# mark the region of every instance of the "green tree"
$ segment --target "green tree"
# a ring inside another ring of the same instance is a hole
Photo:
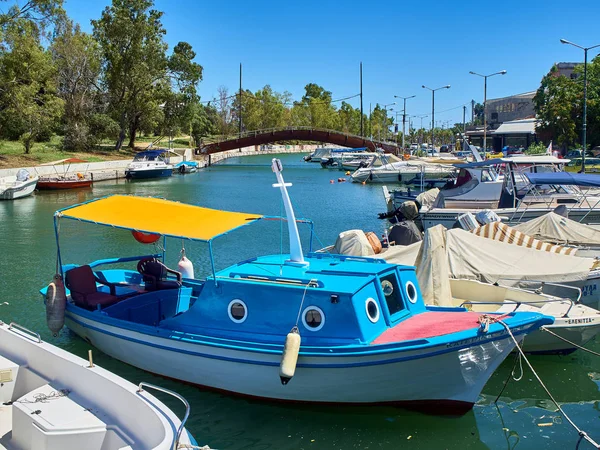
[[[120,129],[115,148],[119,151],[128,133],[130,147],[134,147],[137,132],[148,117],[157,117],[160,104],[158,100],[164,93],[168,61],[166,54],[167,46],[163,39],[165,32],[161,22],[162,12],[152,9],[153,4],[152,0],[113,0],[112,5],[105,8],[100,19],[92,21],[95,38],[98,42],[102,51],[104,67],[104,81],[106,88],[110,113],[119,125]]]
[[[302,99],[299,106],[307,108],[307,114],[304,115],[308,118],[308,125],[316,128],[335,129],[339,129],[339,117],[335,108],[332,103],[332,93],[326,90],[322,87],[314,83],[310,83],[305,86],[305,94]]]
[[[79,25],[74,25],[71,20],[64,19],[57,24],[54,39],[50,49],[54,63],[57,69],[58,93],[63,100],[65,105],[63,122],[64,126],[64,145],[66,149],[75,150],[82,150],[87,149],[97,144],[97,136],[90,132],[90,122],[92,115],[101,113],[99,82],[101,70],[101,57],[98,45],[91,36],[81,31]],[[100,123],[96,117],[95,124]]]
[[[340,126],[339,130],[344,132],[353,134],[358,135],[360,134],[360,126],[361,116],[360,109],[354,108],[349,104],[347,102],[343,101],[339,110],[338,109],[339,121]]]
[[[170,89],[165,89],[165,98],[163,106],[163,116],[162,133],[173,137],[179,131],[184,131],[192,136],[192,124],[198,101],[196,86],[201,81],[203,69],[201,65],[193,61],[196,55],[189,43],[180,41],[175,47],[172,54],[169,58],[167,66],[170,82]]]
[[[203,138],[217,133],[220,119],[218,112],[214,107],[209,104],[205,106],[197,102],[194,106],[194,110],[192,118],[192,129],[191,133],[195,147],[201,147]]]
[[[537,116],[540,121],[537,130],[541,137],[555,140],[560,145],[566,147],[574,143],[579,139],[576,131],[580,129],[582,104],[582,90],[578,83],[564,76],[558,76],[558,70],[555,65],[548,74],[544,76],[533,100]]]
[[[378,104],[373,109],[369,120],[372,138],[379,140],[386,140],[389,134],[389,127],[393,125],[393,118],[387,116],[387,111]]]
[[[64,16],[64,11],[62,8],[63,0],[33,0],[21,1],[15,0],[13,4],[6,13],[0,13],[0,30],[4,32],[5,28],[13,24],[22,19],[34,23],[39,32],[43,32],[47,25]]]
[[[40,32],[38,26],[33,21],[17,17],[4,27],[4,38],[5,50],[0,56],[0,102],[3,106],[0,115],[0,123],[3,135],[13,139],[18,137],[24,145],[25,153],[29,154],[34,143],[44,136],[48,136],[52,129],[57,126],[63,111],[63,101],[57,96],[56,73],[50,53],[40,45]]]

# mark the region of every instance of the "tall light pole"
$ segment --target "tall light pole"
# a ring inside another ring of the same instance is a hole
[[[435,101],[435,91],[442,89],[448,89],[452,86],[448,85],[433,89],[428,87],[422,84],[422,88],[429,89],[432,93],[432,108],[431,135],[432,151],[434,148],[434,131],[435,117],[434,113]]]
[[[384,105],[383,104],[384,112],[384,117],[382,126],[382,130],[385,125],[386,120],[387,122],[387,110],[388,112],[387,106],[395,105],[396,103],[397,102],[392,102],[392,103]],[[393,108],[390,108],[389,111],[393,111]],[[384,140],[385,138],[385,133],[384,135]],[[381,142],[381,138],[380,136],[380,140]]]
[[[586,143],[587,133],[587,51],[599,47],[600,47],[600,44],[590,47],[586,48],[573,43],[564,39],[560,39],[561,44],[568,44],[584,50],[584,89],[583,112],[582,139],[583,148],[582,155],[582,173],[585,173],[585,156],[587,141]]]
[[[504,70],[488,75],[482,75],[478,73],[471,71],[468,73],[479,76],[484,78],[484,134],[483,149],[484,155],[487,151],[487,118],[486,111],[487,89],[487,78],[492,76],[499,75],[504,75],[508,72]]]
[[[429,116],[427,115],[420,115],[416,116],[413,116],[420,119],[420,140],[419,144],[422,144],[423,140],[423,118],[425,118]],[[421,148],[418,149],[421,150]]]
[[[402,140],[402,147],[404,150],[405,146],[405,132],[406,112],[406,100],[412,98],[416,97],[416,95],[414,95],[407,97],[403,97],[394,95],[394,98],[398,98],[403,100],[403,122],[402,133],[403,131]]]

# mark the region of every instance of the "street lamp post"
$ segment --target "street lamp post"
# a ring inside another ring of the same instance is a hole
[[[403,100],[403,122],[402,133],[403,131],[402,140],[402,147],[404,150],[405,146],[405,132],[406,112],[406,100],[412,98],[416,97],[416,95],[414,95],[407,97],[403,97],[394,95],[394,98],[398,98]]]
[[[434,131],[435,117],[434,113],[435,99],[435,91],[442,89],[448,89],[452,86],[448,85],[433,89],[428,87],[422,84],[422,88],[429,89],[432,93],[432,108],[431,135],[432,151],[434,148]]]
[[[420,140],[419,144],[422,144],[423,142],[423,118],[425,118],[429,116],[427,115],[422,115],[418,116],[413,116],[420,119]],[[419,149],[420,151],[420,148]]]
[[[560,39],[561,44],[568,44],[584,50],[584,89],[583,112],[582,139],[583,148],[582,155],[582,173],[585,173],[585,156],[587,141],[586,143],[587,133],[587,51],[599,47],[600,47],[600,44],[590,47],[586,48],[573,43],[564,39]]]
[[[383,119],[382,130],[384,126],[385,128],[385,123],[387,120],[387,110],[388,112],[387,106],[395,105],[396,103],[397,102],[392,102],[392,103],[384,105],[383,104],[384,112],[384,117]],[[389,111],[393,111],[393,108],[390,108]],[[385,138],[385,133],[384,135],[384,140]],[[381,142],[381,138],[380,136],[380,140]]]
[[[468,73],[479,76],[484,78],[484,134],[483,149],[484,155],[487,151],[487,118],[486,111],[487,89],[487,78],[496,75],[504,75],[508,72],[506,70],[502,70],[502,71],[487,75],[482,75],[478,73],[471,71]]]

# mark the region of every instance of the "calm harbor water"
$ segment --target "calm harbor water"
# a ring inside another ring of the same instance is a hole
[[[436,417],[389,407],[338,407],[302,406],[260,402],[208,391],[152,375],[115,360],[94,350],[94,362],[134,382],[145,380],[178,391],[190,402],[193,412],[187,427],[200,443],[219,449],[443,449],[540,449],[575,448],[577,434],[559,414],[527,369],[521,381],[509,383],[498,404],[493,403],[514,366],[512,359],[504,363],[488,383],[474,410],[461,417]],[[55,210],[80,202],[114,193],[149,195],[220,209],[275,215],[283,214],[279,191],[271,186],[276,180],[270,169],[271,154],[230,160],[194,174],[153,181],[131,182],[121,180],[94,184],[93,189],[74,192],[40,192],[31,197],[12,202],[0,202],[0,300],[11,303],[0,307],[0,318],[5,321],[15,321],[41,333],[43,339],[86,358],[89,345],[65,329],[54,339],[45,326],[45,311],[38,290],[49,282],[55,270],[56,250],[52,217]],[[375,231],[380,235],[384,224],[375,217],[385,209],[380,186],[329,182],[342,176],[342,172],[322,170],[317,165],[304,163],[299,155],[282,155],[285,181],[293,183],[290,192],[297,216],[314,219],[317,239],[314,248],[333,243],[339,232],[353,228]],[[569,356],[532,357],[531,361],[548,387],[577,425],[600,441],[600,358],[577,352]],[[61,228],[63,261],[81,263],[102,257],[140,254],[140,247],[127,232],[101,227],[63,221]],[[218,268],[258,254],[287,252],[286,228],[279,222],[263,222],[233,232],[215,241],[214,249]],[[208,273],[207,247],[201,244],[185,244],[188,256],[194,263],[197,276]],[[181,243],[169,242],[167,263],[176,267]],[[160,397],[177,412],[184,413],[179,403]],[[397,379],[398,383],[417,383],[420,375],[416,372],[413,379]],[[590,348],[600,352],[600,343],[594,342]],[[304,227],[303,239],[308,246],[308,232]],[[581,442],[580,449],[592,448],[587,443]]]

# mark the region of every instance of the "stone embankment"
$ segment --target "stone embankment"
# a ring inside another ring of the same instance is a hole
[[[252,146],[209,155],[198,154],[194,155],[192,149],[172,149],[183,156],[170,156],[170,163],[175,164],[183,160],[196,160],[201,166],[205,167],[232,157],[242,157],[268,154],[297,153],[311,153],[320,146],[314,145],[267,145],[263,146]],[[125,169],[132,160],[116,160],[110,161],[83,163],[76,163],[65,166],[60,165],[54,166],[38,166],[24,167],[31,175],[50,176],[63,175],[68,168],[68,174],[82,173],[89,176],[95,181],[111,180],[125,177]],[[11,168],[9,169],[0,169],[0,178],[16,174],[21,168]]]

